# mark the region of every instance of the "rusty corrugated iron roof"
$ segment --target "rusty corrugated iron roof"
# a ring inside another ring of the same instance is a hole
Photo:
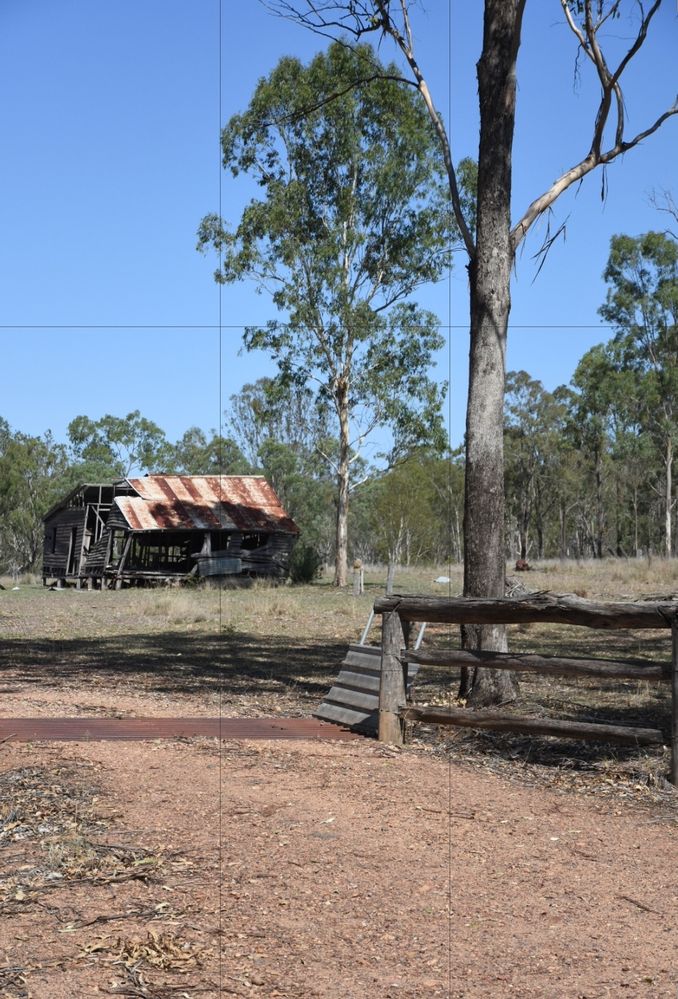
[[[273,489],[263,476],[216,476],[151,475],[127,480],[137,494],[136,496],[118,496],[114,502],[133,531],[162,530],[227,530],[299,533],[299,529],[282,507]]]

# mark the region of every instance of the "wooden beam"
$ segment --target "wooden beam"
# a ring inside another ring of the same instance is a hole
[[[607,679],[635,679],[653,682],[670,681],[670,671],[660,663],[640,660],[603,660],[568,657],[543,656],[535,654],[515,654],[483,651],[450,650],[406,651],[403,655],[404,661],[425,666],[460,667],[484,667],[561,676],[600,677]]]
[[[409,707],[401,711],[401,717],[407,720],[478,729],[490,729],[501,732],[514,732],[536,735],[554,736],[561,738],[640,745],[663,744],[665,740],[660,730],[519,716],[464,709],[442,709]]]
[[[134,537],[134,533],[129,533],[126,539],[116,574],[115,588],[119,590],[122,586],[122,576],[125,564],[127,560],[132,544]]]
[[[621,629],[670,628],[673,617],[678,611],[678,602],[597,602],[585,600],[570,594],[557,594],[544,591],[517,598],[446,598],[397,595],[378,598],[374,605],[375,613],[397,612],[403,620],[461,624],[498,624],[543,622],[560,623],[606,629]]]
[[[399,616],[395,611],[383,614],[382,625],[382,647],[379,704],[378,735],[379,741],[402,746],[404,739],[404,727],[399,713],[406,704],[406,680],[405,676],[406,666],[399,660],[404,643],[402,628]]]

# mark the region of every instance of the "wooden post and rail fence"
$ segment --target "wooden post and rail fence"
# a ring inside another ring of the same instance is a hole
[[[666,744],[662,730],[604,724],[518,716],[504,712],[455,708],[445,709],[409,706],[406,697],[408,664],[415,663],[421,668],[433,666],[473,667],[480,666],[558,676],[634,679],[671,684],[671,782],[678,786],[678,602],[593,602],[573,596],[541,592],[517,598],[446,598],[392,595],[376,599],[373,612],[382,615],[382,660],[380,681],[378,735],[380,741],[402,745],[406,720],[447,725],[642,746]],[[478,624],[555,623],[602,629],[670,629],[672,633],[672,655],[670,663],[634,659],[608,660],[446,649],[415,651],[405,648],[404,633],[414,620],[456,625]]]

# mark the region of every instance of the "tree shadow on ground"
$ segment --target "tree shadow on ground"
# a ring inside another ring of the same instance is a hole
[[[141,692],[161,694],[211,694],[219,692],[228,696],[294,693],[303,698],[322,698],[335,678],[346,651],[346,644],[307,641],[285,637],[244,634],[209,635],[174,631],[157,634],[142,634],[53,641],[37,640],[5,640],[0,643],[0,684],[21,682],[34,687],[109,684],[135,681]]]
[[[193,696],[215,700],[219,697],[232,708],[242,698],[243,714],[262,714],[278,702],[285,713],[311,714],[334,683],[348,647],[342,642],[238,633],[212,634],[172,631],[161,633],[58,640],[13,639],[0,641],[0,694],[21,684],[27,689],[116,687],[148,695]],[[561,679],[556,685],[527,676],[521,679],[521,698],[516,704],[503,709],[517,714],[661,729],[667,741],[670,733],[670,693],[667,684],[650,684],[642,693],[622,682],[585,683]],[[608,762],[621,763],[662,756],[662,749],[554,739],[416,726],[413,733],[427,742],[449,745],[451,755],[499,757],[521,763],[584,771]],[[422,704],[434,695],[454,700],[459,680],[458,670],[421,672],[414,686],[415,701]],[[253,709],[248,700],[261,702]]]
[[[657,769],[666,771],[661,775],[667,780],[669,763],[665,748],[658,746],[635,746],[526,736],[464,730],[459,739],[447,743],[451,755],[460,755],[464,760],[479,759],[496,759],[515,764],[519,770],[531,767],[540,767],[548,771],[561,771],[584,774],[595,772],[604,777],[606,772],[629,771],[636,774],[636,779],[640,780],[643,774],[654,773]]]

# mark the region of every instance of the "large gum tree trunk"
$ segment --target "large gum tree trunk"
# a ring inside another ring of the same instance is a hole
[[[339,421],[339,458],[337,476],[337,508],[336,531],[335,574],[334,585],[338,587],[346,587],[348,580],[348,521],[349,501],[350,447],[348,407],[348,391],[341,387],[337,397]]]
[[[481,121],[478,169],[476,254],[470,265],[470,369],[466,427],[465,538],[464,595],[497,598],[505,593],[504,489],[503,425],[506,339],[510,305],[510,280],[513,257],[510,235],[511,156],[515,117],[516,83],[515,73],[524,0],[485,0],[483,51],[477,67]],[[513,700],[518,689],[511,672],[477,668],[463,674],[460,694],[476,707]],[[462,641],[466,649],[507,650],[506,630],[504,626],[465,627]]]

